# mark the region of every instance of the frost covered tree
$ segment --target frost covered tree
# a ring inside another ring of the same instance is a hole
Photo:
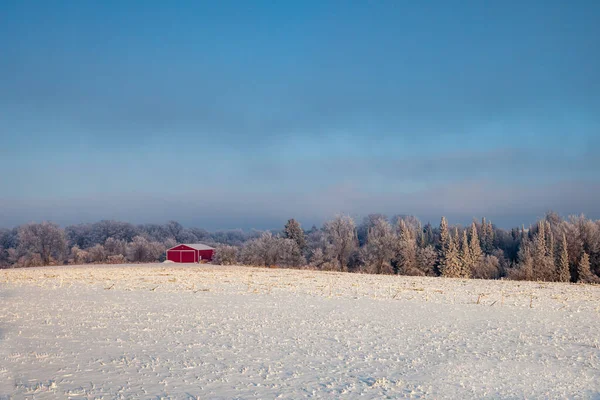
[[[157,261],[165,250],[162,244],[158,242],[151,242],[142,236],[136,236],[127,246],[127,258],[132,262],[152,262]]]
[[[475,265],[473,257],[471,251],[469,243],[466,228],[463,232],[462,238],[460,242],[460,249],[459,256],[461,268],[460,276],[466,278],[470,277],[475,269]]]
[[[546,255],[548,258],[548,260],[554,260],[555,256],[555,245],[554,234],[551,226],[549,222],[548,221],[544,221],[545,225],[546,241]]]
[[[398,273],[404,275],[423,275],[422,271],[417,268],[417,245],[413,229],[412,230],[402,218],[399,222],[399,231],[397,249],[397,256],[396,261]]]
[[[421,247],[426,247],[426,245],[431,245],[435,247],[436,243],[436,239],[434,231],[432,225],[428,222],[423,230],[424,234],[424,245]]]
[[[491,222],[485,220],[485,217],[482,221],[482,228],[481,247],[484,254],[492,254],[494,246],[495,234],[493,226]]]
[[[282,238],[278,238],[276,243],[278,248],[278,256],[277,265],[287,267],[300,267],[306,265],[306,260],[302,253],[301,249],[296,241],[292,239]]]
[[[332,220],[325,223],[324,228],[326,239],[331,246],[329,247],[332,254],[332,259],[335,260],[340,270],[344,271],[348,270],[351,258],[357,249],[357,238],[355,225],[354,221],[350,216],[338,215]]]
[[[491,255],[485,255],[481,261],[478,267],[473,272],[472,278],[476,279],[498,279],[500,276],[500,262],[497,256]]]
[[[472,261],[473,268],[477,268],[478,264],[482,261],[483,254],[482,250],[480,246],[480,240],[478,236],[477,225],[473,222],[470,229],[470,233],[469,244]]]
[[[234,246],[226,245],[220,245],[216,247],[213,258],[212,263],[219,265],[232,265],[236,264],[238,248]]]
[[[313,268],[318,269],[323,269],[324,264],[327,262],[324,252],[322,248],[318,247],[313,250],[311,254],[309,266]]]
[[[446,262],[447,254],[449,250],[450,246],[450,235],[448,225],[446,218],[443,215],[440,222],[439,232],[439,236],[438,261],[438,267],[440,274],[444,275],[444,270],[446,270]]]
[[[531,243],[526,235],[522,241],[518,253],[518,261],[517,268],[511,271],[509,275],[510,279],[523,280],[532,280],[534,275],[534,259],[532,255],[532,247]]]
[[[577,269],[578,282],[585,283],[593,283],[596,281],[591,273],[589,255],[585,252],[584,252],[578,264]]]
[[[105,240],[104,247],[108,257],[118,255],[127,256],[127,241],[120,239],[116,239],[111,237]],[[168,248],[173,247],[172,245]]]
[[[288,220],[284,228],[284,237],[295,241],[302,252],[306,247],[306,241],[305,234],[299,222],[292,218]]]
[[[556,269],[554,264],[554,260],[549,256],[549,252],[547,246],[548,241],[545,221],[540,221],[537,226],[537,233],[534,234],[533,239],[533,247],[532,251],[533,263],[533,280],[552,281],[556,279],[554,274]]]
[[[97,244],[87,250],[89,261],[95,263],[100,263],[106,261],[108,255],[104,246],[100,244]]]
[[[429,276],[435,276],[435,268],[437,261],[438,255],[435,249],[432,245],[428,245],[422,248],[417,248],[417,264],[420,271],[422,271],[422,275]]]
[[[272,235],[272,232],[264,232],[260,238],[253,239],[245,243],[240,252],[240,258],[241,262],[247,265],[266,266],[278,266],[297,267],[307,264],[300,249],[295,241],[291,239],[280,238]]]
[[[387,273],[392,273],[393,271],[391,264],[392,259],[395,254],[394,246],[395,244],[395,236],[392,228],[388,221],[382,217],[374,221],[368,232],[366,244],[364,248],[364,255],[367,271],[378,274]]]
[[[89,255],[87,251],[81,249],[76,245],[71,248],[71,250],[72,260],[74,264],[83,264],[87,263],[89,259]]]
[[[559,256],[557,262],[557,277],[558,281],[563,282],[571,282],[571,276],[569,264],[568,249],[566,236],[563,232]]]
[[[454,236],[448,233],[448,242],[447,247],[443,254],[443,268],[441,271],[442,276],[447,277],[452,277],[457,278],[462,276],[462,271],[461,264],[459,256],[458,244],[458,240],[455,238],[459,235],[456,231]]]
[[[52,261],[57,262],[62,260],[65,255],[67,247],[67,243],[65,233],[58,225],[48,222],[43,222],[39,224],[28,224],[23,226],[19,229],[18,236],[19,244],[17,249],[20,256],[26,259],[30,257],[39,258],[41,265],[49,265]]]
[[[370,214],[362,219],[363,220],[357,228],[357,237],[359,246],[363,246],[366,245],[369,231],[376,223],[378,221],[382,219],[388,221],[387,215],[379,214]]]
[[[278,249],[276,239],[271,232],[264,232],[259,238],[251,240],[245,243],[240,252],[240,258],[242,262],[247,265],[266,266],[272,266],[276,265],[278,257]]]

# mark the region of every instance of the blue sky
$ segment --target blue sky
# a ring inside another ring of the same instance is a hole
[[[301,2],[5,1],[0,4],[0,227],[47,219],[63,224],[109,219],[159,223],[170,219],[205,228],[276,228],[292,216],[310,226],[343,211],[357,217],[373,212],[411,214],[436,223],[442,214],[460,224],[485,215],[501,226],[528,224],[549,209],[600,218],[600,162],[597,156],[600,136],[600,3],[594,1],[305,1]]]

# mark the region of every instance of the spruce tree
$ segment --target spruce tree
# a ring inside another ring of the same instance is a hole
[[[557,277],[558,281],[563,282],[570,282],[571,276],[569,266],[569,261],[567,247],[566,235],[563,233],[562,237],[562,241],[560,249],[559,257],[557,261]]]
[[[426,246],[427,244],[424,230],[420,222],[419,221],[418,227],[416,233],[416,240],[417,246],[422,248]]]
[[[518,253],[518,263],[520,274],[520,278],[526,280],[533,280],[533,266],[534,262],[532,254],[531,243],[529,239],[526,236],[521,242],[520,247]]]
[[[485,250],[485,248],[487,241],[487,223],[485,217],[482,218],[481,226],[481,230],[479,239],[480,241],[480,249]]]
[[[459,253],[457,243],[458,233],[456,229],[454,237],[450,234],[448,234],[448,247],[445,253],[444,263],[444,267],[441,274],[445,277],[452,277],[456,278],[461,277],[461,265],[459,257]]]
[[[304,232],[299,222],[292,218],[288,220],[285,226],[284,230],[284,234],[285,238],[294,240],[302,251],[306,248],[306,240]]]
[[[477,268],[480,264],[482,262],[483,256],[478,235],[477,227],[474,221],[471,226],[470,235],[470,251],[472,259],[473,268]]]
[[[440,241],[438,251],[438,267],[440,275],[445,275],[447,254],[449,250],[450,244],[450,236],[447,221],[445,217],[443,216],[440,223]]]
[[[396,261],[399,274],[406,275],[413,275],[417,267],[417,261],[416,257],[417,251],[417,244],[412,231],[407,225],[404,220],[400,220],[399,227],[398,245]]]
[[[425,244],[428,245],[434,245],[435,241],[433,229],[430,223],[428,222],[425,228]]]
[[[547,254],[545,224],[543,220],[538,223],[538,231],[534,238],[533,254],[534,270],[534,279],[547,281],[552,279],[553,268],[549,268]]]
[[[590,265],[589,255],[585,252],[584,252],[579,263],[577,268],[578,282],[587,283],[593,283],[593,277],[591,272]]]
[[[473,260],[471,253],[467,235],[467,230],[465,229],[462,236],[460,252],[461,267],[461,276],[467,278],[471,276],[474,265]]]
[[[490,254],[493,252],[494,248],[495,234],[493,226],[491,221],[489,221],[488,224],[487,228],[486,247],[486,251],[485,249],[486,254]]]
[[[554,235],[550,224],[547,220],[545,223],[546,241],[546,246],[547,256],[554,260],[555,253],[554,248],[555,248]]]

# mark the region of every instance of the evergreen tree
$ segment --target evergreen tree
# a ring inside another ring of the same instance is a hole
[[[554,236],[552,228],[549,222],[547,221],[545,222],[546,242],[546,248],[547,252],[546,254],[550,259],[554,260],[555,254],[554,248],[555,248]]]
[[[415,275],[415,271],[417,268],[417,244],[412,231],[407,225],[404,220],[400,220],[399,225],[398,252],[396,262],[398,273],[404,275]]]
[[[538,231],[533,240],[533,249],[534,275],[534,279],[547,281],[548,280],[553,280],[552,273],[554,272],[554,268],[549,268],[549,264],[547,254],[545,222],[541,221],[538,224]]]
[[[418,247],[422,248],[426,246],[428,244],[426,240],[425,232],[420,222],[419,222],[417,231],[416,232],[416,243]]]
[[[459,256],[458,241],[458,233],[456,229],[455,235],[448,234],[448,246],[446,251],[444,255],[444,267],[442,271],[442,276],[447,277],[452,277],[457,278],[462,276],[461,264]]]
[[[480,245],[480,241],[478,237],[478,233],[476,224],[474,221],[471,226],[470,235],[470,251],[472,259],[472,264],[473,268],[477,268],[481,262],[483,258],[483,254]]]
[[[428,222],[425,227],[424,231],[425,235],[425,243],[428,245],[434,245],[435,243],[435,238],[433,229],[432,225]]]
[[[557,275],[558,281],[563,282],[570,282],[571,276],[569,266],[569,261],[567,247],[566,235],[563,232],[561,246],[558,260],[557,261]]]
[[[532,254],[531,243],[526,236],[521,242],[518,254],[518,258],[519,276],[518,278],[526,280],[532,280],[534,275],[533,272],[533,266],[534,262]]]
[[[445,217],[443,216],[440,223],[440,236],[438,252],[438,268],[440,274],[444,275],[444,270],[446,270],[446,260],[450,245],[450,236],[447,221]]]
[[[304,232],[299,222],[292,218],[288,220],[285,226],[284,231],[284,237],[287,239],[291,239],[295,241],[299,248],[303,251],[306,247],[306,240]]]
[[[492,253],[494,249],[494,243],[495,237],[493,226],[491,222],[485,222],[485,219],[483,219],[482,230],[482,245],[481,247],[483,252],[488,255]]]
[[[473,258],[471,254],[470,248],[467,235],[467,231],[466,228],[463,232],[461,243],[460,251],[461,269],[461,276],[467,278],[472,275],[472,271],[474,267]]]
[[[585,252],[584,252],[579,263],[577,268],[578,282],[587,283],[593,283],[594,280],[591,272],[589,255]]]
[[[480,249],[484,250],[487,242],[487,223],[485,217],[482,217],[481,227],[480,238],[479,236],[480,244]]]

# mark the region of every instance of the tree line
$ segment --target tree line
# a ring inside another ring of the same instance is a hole
[[[438,226],[424,225],[414,216],[396,216],[389,218],[380,214],[368,215],[358,226],[351,217],[340,214],[319,227],[313,226],[306,231],[296,219],[290,219],[280,231],[246,231],[238,230],[211,232],[195,228],[185,228],[174,220],[164,225],[152,224],[136,225],[115,221],[67,226],[64,230],[54,223],[28,224],[8,230],[0,230],[0,267],[20,267],[63,264],[144,262],[164,261],[166,249],[181,243],[202,242],[216,247],[214,264],[238,264],[386,274],[486,279],[507,279],[598,283],[600,279],[600,223],[581,216],[571,216],[565,219],[553,212],[549,212],[534,225],[527,228],[500,229],[484,218],[467,226],[450,225],[443,216]]]

